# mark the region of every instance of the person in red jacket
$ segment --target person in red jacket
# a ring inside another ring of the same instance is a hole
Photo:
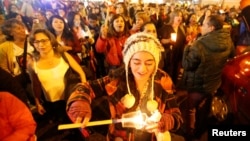
[[[109,26],[105,25],[101,26],[99,38],[98,38],[96,43],[95,48],[98,53],[103,53],[105,56],[105,60],[107,71],[108,72],[121,66],[123,61],[122,51],[123,47],[124,44],[126,40],[130,35],[129,30],[126,24],[125,20],[123,16],[118,14],[116,14],[111,18]]]
[[[0,108],[1,106],[0,115],[0,132],[1,130],[0,139],[2,141],[36,141],[36,137],[35,133],[36,129],[36,123],[34,119],[33,118],[32,114],[26,105],[20,100],[12,94],[8,92],[2,92],[4,91],[0,92]]]

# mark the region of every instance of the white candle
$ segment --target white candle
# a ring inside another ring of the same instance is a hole
[[[61,124],[58,126],[58,130],[70,129],[75,128],[80,128],[82,127],[82,123],[73,123],[71,124]],[[106,120],[94,121],[88,123],[86,126],[87,127],[92,126],[103,125],[108,124],[112,124],[113,122],[113,120],[111,119]]]
[[[171,40],[175,42],[176,42],[177,36],[177,34],[175,33],[171,33]]]

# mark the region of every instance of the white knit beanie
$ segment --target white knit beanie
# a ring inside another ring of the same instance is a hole
[[[156,74],[157,70],[161,57],[161,52],[165,50],[164,49],[161,44],[159,40],[154,36],[150,34],[141,32],[131,35],[128,39],[127,39],[124,45],[123,54],[123,59],[125,66],[126,74],[126,78],[129,95],[131,93],[128,82],[128,73],[129,63],[133,55],[138,52],[144,51],[148,52],[153,55],[154,59],[155,59],[156,67],[154,72],[152,75],[152,85],[151,93],[153,97],[153,90],[154,84],[153,86],[154,75]]]

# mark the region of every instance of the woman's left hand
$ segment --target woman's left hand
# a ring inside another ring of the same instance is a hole
[[[161,118],[159,122],[157,122],[158,126],[158,130],[161,132],[163,132],[171,130],[174,126],[174,119],[172,115],[167,113],[163,113]]]

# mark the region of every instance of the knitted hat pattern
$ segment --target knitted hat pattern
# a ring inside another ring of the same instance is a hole
[[[126,81],[129,94],[131,94],[128,81],[128,75],[129,63],[131,59],[134,54],[143,51],[145,51],[149,53],[154,57],[155,63],[156,64],[154,73],[152,74],[152,78],[151,98],[153,98],[153,90],[154,84],[153,86],[154,75],[156,74],[159,62],[160,62],[161,56],[161,52],[165,50],[164,49],[161,44],[159,40],[154,36],[150,34],[141,32],[131,35],[128,39],[127,39],[124,45],[123,54],[123,59],[125,67],[126,75]]]

